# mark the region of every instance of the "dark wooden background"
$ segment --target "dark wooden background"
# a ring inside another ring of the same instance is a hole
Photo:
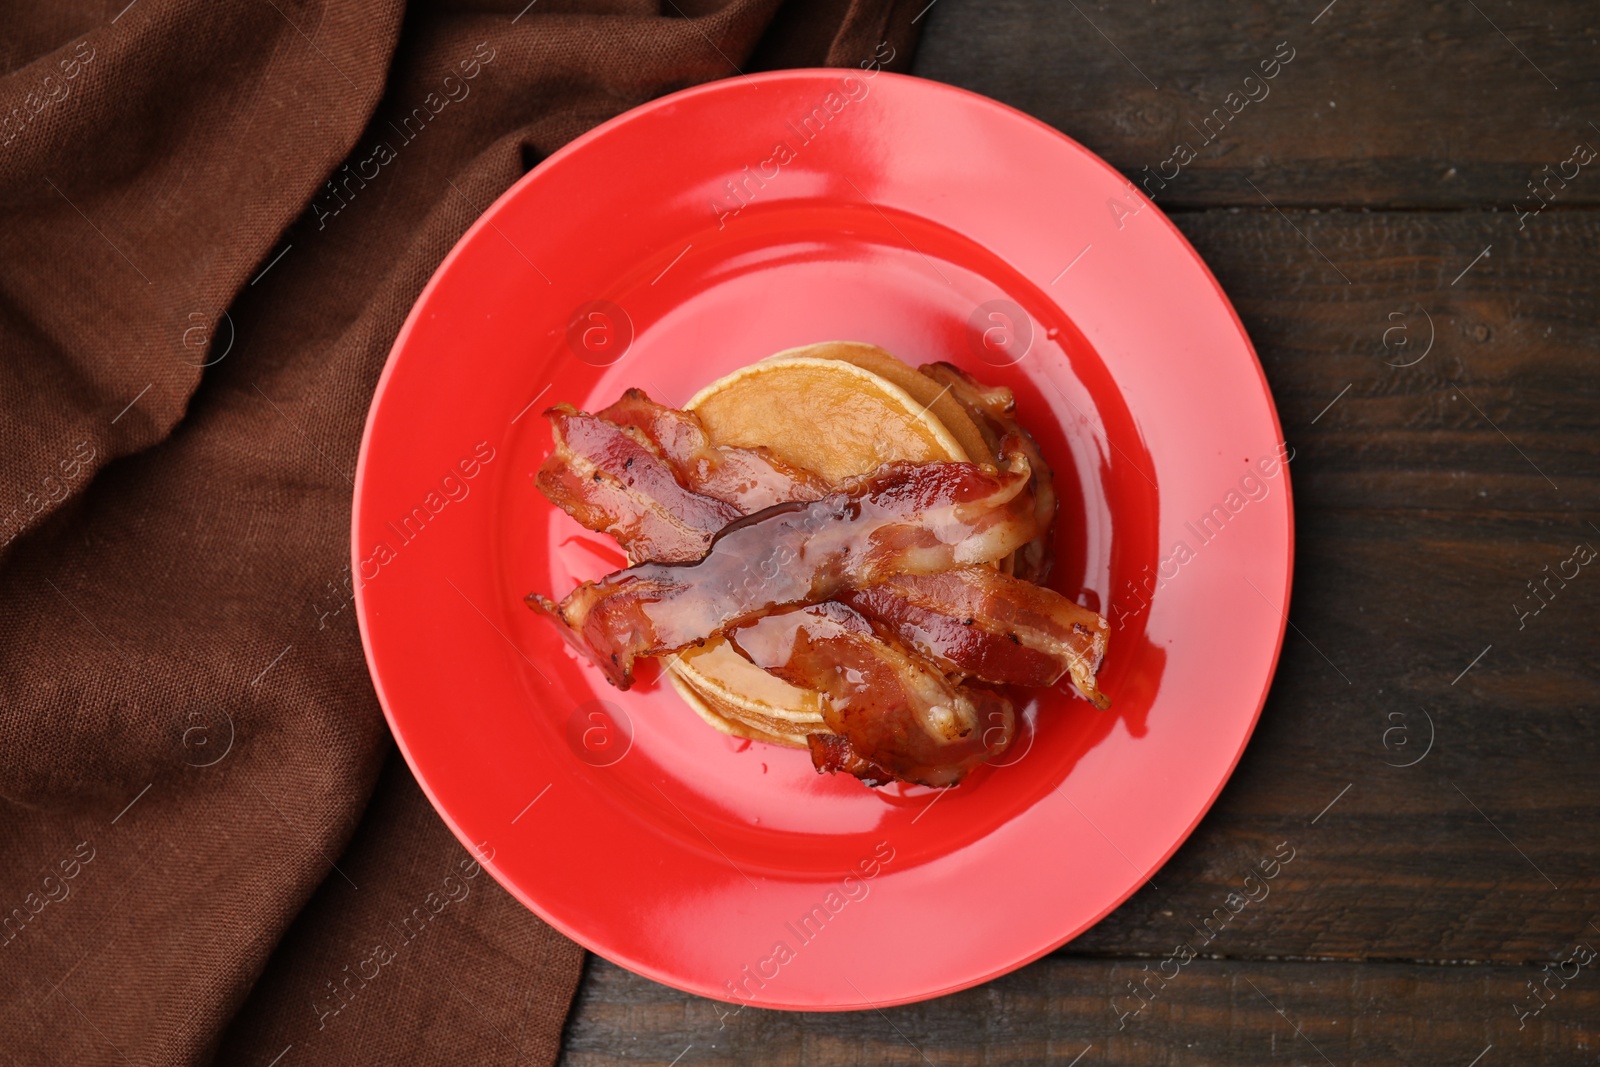
[[[1259,350],[1295,459],[1297,555],[1290,635],[1253,743],[1211,814],[1150,885],[1094,929],[1045,959],[976,990],[886,1012],[803,1014],[748,1010],[719,1025],[720,1007],[591,959],[566,1035],[563,1063],[750,1064],[1451,1064],[1459,1067],[1600,1063],[1600,958],[1552,991],[1538,1015],[1528,986],[1583,943],[1600,950],[1599,564],[1585,567],[1534,616],[1528,588],[1600,533],[1600,156],[1538,212],[1530,188],[1585,143],[1600,153],[1600,5],[1522,0],[1235,2],[1228,0],[938,0],[926,13],[916,72],[996,97],[1065,131],[1133,177],[1157,162],[1283,41],[1294,60],[1157,199],[1217,273]],[[1298,852],[1265,901],[1247,908],[1149,1007],[1119,1030],[1108,999],[1165,957],[1236,885],[1238,872],[1287,838]]]

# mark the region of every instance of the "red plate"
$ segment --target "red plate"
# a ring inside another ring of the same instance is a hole
[[[554,155],[511,189],[470,229],[436,272],[399,335],[371,408],[358,469],[352,540],[358,613],[374,682],[399,746],[441,816],[509,891],[562,932],[618,965],[695,994],[770,1008],[843,1009],[916,1001],[980,983],[1039,957],[1090,926],[1135,891],[1192,830],[1223,786],[1252,731],[1282,644],[1291,566],[1292,514],[1275,410],[1247,335],[1207,268],[1166,218],[1102,160],[1043,124],[982,97],[918,78],[816,69],[732,79],[668,96],[607,123]],[[520,602],[531,589],[557,595],[622,563],[617,549],[547,504],[532,479],[551,442],[541,409],[559,400],[593,410],[632,385],[679,405],[710,380],[781,349],[833,338],[874,342],[914,363],[945,358],[1012,390],[1057,473],[1063,501],[1054,587],[1113,618],[1102,683],[1114,706],[1104,714],[1060,689],[1038,693],[1007,766],[980,769],[956,790],[872,789],[814,773],[806,752],[735,741],[710,729],[663,683],[615,692]]]

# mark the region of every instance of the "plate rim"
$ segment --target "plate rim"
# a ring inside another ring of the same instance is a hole
[[[1180,834],[1131,885],[1096,914],[1032,954],[955,983],[877,1001],[753,1002],[724,995],[713,987],[690,988],[685,978],[593,943],[583,933],[545,909],[480,851],[439,799],[398,726],[375,661],[368,607],[359,576],[361,502],[367,481],[374,424],[401,355],[436,289],[479,234],[542,172],[616,129],[656,112],[702,96],[740,91],[741,81],[756,84],[854,75],[856,67],[799,67],[720,78],[665,94],[612,116],[557,149],[502,192],[467,227],[436,266],[413,303],[391,345],[364,419],[351,496],[350,546],[354,605],[366,669],[392,739],[432,808],[463,847],[511,896],[559,933],[618,967],[674,989],[713,1001],[780,1011],[857,1011],[923,1002],[980,986],[1018,970],[1061,948],[1098,924],[1145,886],[1190,838],[1229,784],[1258,726],[1283,653],[1293,590],[1296,532],[1292,476],[1286,460],[1280,470],[1285,498],[1283,604],[1275,609],[1279,617],[1274,647],[1248,726],[1212,791]],[[1106,160],[1074,138],[1031,114],[991,97],[950,83],[881,69],[865,76],[918,85],[920,91],[951,95],[1019,119],[1048,136],[1060,140],[1136,194],[1188,254],[1227,313],[1254,369],[1276,442],[1286,443],[1278,408],[1259,354],[1235,307],[1208,264],[1160,206]]]

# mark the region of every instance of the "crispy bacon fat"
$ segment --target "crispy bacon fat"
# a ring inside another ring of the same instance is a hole
[[[546,411],[555,441],[555,450],[542,466],[536,480],[543,494],[587,528],[612,535],[632,558],[679,562],[701,559],[716,534],[743,512],[735,505],[685,489],[649,438],[639,432],[561,404]]]
[[[876,781],[883,770],[902,780],[933,786],[951,785],[978,764],[1004,751],[1014,735],[1014,712],[1009,701],[991,692],[955,686],[924,661],[876,635],[867,620],[843,603],[831,602],[773,614],[728,631],[728,639],[755,664],[795,685],[823,693],[823,719],[831,731],[848,741],[848,750],[834,742],[810,740],[815,764],[820,760],[830,769],[840,769]]]
[[[951,397],[965,408],[991,448],[998,450],[1001,441],[1014,434],[1032,465],[1034,483],[1029,487],[1035,504],[1038,532],[1035,538],[1018,551],[1012,563],[1012,573],[1027,582],[1044,583],[1053,565],[1052,536],[1058,501],[1053,485],[1053,474],[1033,438],[1015,417],[1015,399],[1009,388],[984,386],[951,364],[939,361],[919,367],[920,372],[948,387]]]
[[[1035,510],[1023,491],[1031,478],[1026,456],[1011,441],[1004,469],[971,463],[891,463],[816,501],[779,504],[731,523],[716,536],[704,557],[692,563],[645,563],[580,586],[558,605],[535,592],[527,601],[560,624],[572,645],[595,662],[619,689],[630,687],[634,658],[667,654],[705,640],[731,626],[786,606],[817,603],[902,573],[936,573],[956,566],[998,560],[1035,537]]]
[[[841,735],[826,733],[812,733],[806,738],[814,767],[818,773],[845,773],[854,776],[871,788],[890,784],[894,779],[893,774],[871,760],[857,753],[847,738]]]
[[[764,448],[749,449],[712,445],[697,415],[656,404],[642,390],[630,389],[616,403],[592,416],[564,404],[546,410],[556,447],[539,471],[537,483],[544,494],[586,528],[613,536],[634,562],[687,562],[703,558],[714,535],[735,518],[784,502],[815,500],[827,494],[831,487],[814,473],[780,461]]]
[[[697,414],[655,404],[641,389],[628,389],[617,402],[598,415],[622,427],[636,429],[650,439],[687,489],[736,506],[741,514],[750,514],[779,503],[820,498],[830,492],[830,486],[813,472],[779,461],[768,449],[712,445]]]
[[[968,566],[930,574],[898,574],[872,586],[845,595],[841,600],[875,619],[907,645],[951,675],[993,684],[1049,686],[1068,673],[1078,692],[1103,710],[1110,702],[1096,687],[1096,675],[1105,651],[1109,629],[1105,619],[1052,590],[981,566]]]

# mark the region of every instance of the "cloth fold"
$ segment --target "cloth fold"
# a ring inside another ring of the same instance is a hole
[[[14,7],[0,51],[0,685],[0,1061],[20,1063],[553,1063],[583,953],[513,901],[448,833],[393,750],[368,679],[352,611],[347,544],[353,469],[366,409],[393,337],[431,272],[480,211],[540,159],[599,122],[674,88],[776,65],[909,65],[917,11],[894,0],[692,0],[415,5],[328,0],[50,2]]]

